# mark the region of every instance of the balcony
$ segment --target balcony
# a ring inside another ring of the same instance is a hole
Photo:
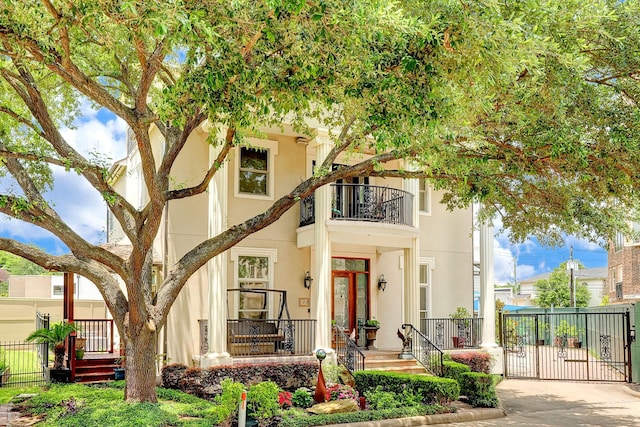
[[[413,195],[401,189],[361,184],[331,184],[332,199],[332,210],[331,219],[339,221],[358,221],[413,226],[412,219]],[[304,198],[300,203],[300,227],[315,223],[314,208],[314,195]]]

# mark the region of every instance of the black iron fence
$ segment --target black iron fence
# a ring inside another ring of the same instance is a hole
[[[331,184],[332,194],[332,220],[350,220],[376,222],[394,224],[412,225],[412,213],[413,195],[405,191],[395,188],[361,184]],[[314,209],[315,200],[313,195],[300,201],[300,226],[308,225],[315,222]]]
[[[38,344],[31,342],[4,342],[0,344],[0,387],[20,387],[32,385],[40,385],[47,383],[48,355],[48,348],[47,344]]]
[[[523,378],[600,381],[631,381],[630,324],[629,312],[582,312],[572,313],[505,314],[502,319],[501,330],[501,344],[505,349],[505,375],[512,378]]]
[[[234,357],[267,356],[309,355],[313,352],[315,340],[315,331],[316,319],[229,319],[227,323],[227,351]],[[207,338],[208,320],[200,320],[200,352],[204,355],[208,350],[208,342]]]
[[[410,324],[403,324],[402,328],[404,331],[403,338],[403,350],[401,355],[409,353],[422,365],[430,372],[435,375],[440,376],[443,374],[443,353],[440,348],[431,341],[427,336]]]
[[[465,318],[461,319],[443,318],[429,318],[420,320],[420,331],[433,343],[441,349],[450,349],[479,348],[482,341],[482,330],[483,318]]]
[[[113,319],[75,319],[74,321],[80,328],[76,335],[76,342],[79,340],[83,340],[83,347],[85,351],[89,353],[94,352],[106,352],[113,353],[114,349],[114,324]]]
[[[365,369],[365,355],[358,347],[357,343],[346,334],[343,328],[335,326],[332,327],[333,347],[336,352],[336,356],[339,364],[343,365],[351,373]]]

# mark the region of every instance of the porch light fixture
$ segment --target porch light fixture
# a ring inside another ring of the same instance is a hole
[[[385,291],[387,282],[384,276],[384,274],[381,274],[378,281],[378,289],[384,292]]]
[[[314,279],[310,276],[310,272],[308,270],[305,275],[303,284],[306,289],[310,289],[313,281]]]

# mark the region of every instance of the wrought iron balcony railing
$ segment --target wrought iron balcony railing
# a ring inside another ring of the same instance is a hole
[[[412,211],[413,195],[406,191],[394,188],[361,184],[331,184],[332,194],[332,219],[336,220],[357,221],[364,221],[393,224],[412,225]],[[315,199],[313,195],[300,201],[300,227],[315,223],[314,208]]]

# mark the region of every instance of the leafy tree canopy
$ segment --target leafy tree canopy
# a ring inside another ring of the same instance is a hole
[[[0,267],[6,270],[13,275],[41,275],[46,273],[46,270],[38,265],[26,259],[5,251],[0,251]]]
[[[545,0],[459,2],[450,0],[392,2],[363,0],[166,1],[104,0],[2,2],[0,14],[0,175],[8,184],[0,195],[0,213],[36,224],[61,239],[72,253],[57,257],[7,238],[0,239],[0,249],[24,257],[49,270],[74,272],[92,280],[101,290],[125,341],[134,370],[128,374],[127,399],[155,401],[152,367],[153,336],[188,278],[213,257],[277,220],[301,198],[338,179],[359,175],[425,178],[446,194],[444,201],[451,209],[480,201],[483,219],[499,213],[516,241],[534,233],[543,243],[557,242],[563,231],[596,239],[625,227],[637,199],[639,162],[637,93],[639,12],[638,1],[589,0],[560,2]],[[151,293],[151,250],[167,202],[202,194],[231,149],[268,126],[280,126],[285,122],[312,136],[316,126],[332,129],[335,146],[313,176],[294,187],[267,210],[197,245],[170,267],[157,295]],[[72,126],[83,102],[108,110],[126,122],[139,155],[148,202],[139,209],[111,187],[108,158],[66,140],[61,128]],[[54,183],[52,168],[78,174],[102,195],[133,247],[125,260],[105,247],[94,246],[64,222],[45,195]],[[208,120],[214,128],[208,141],[221,153],[195,186],[177,186],[170,173],[190,134]],[[336,170],[330,168],[338,154],[371,153],[367,160]],[[157,132],[166,144],[161,152],[153,152],[150,133]],[[389,169],[387,162],[406,158],[411,168]],[[126,285],[126,296],[112,273]]]
[[[548,308],[553,307],[571,307],[570,294],[570,274],[566,268],[565,262],[551,272],[549,279],[538,280],[535,285],[537,289],[537,296],[535,299],[536,304],[540,307]],[[590,291],[585,283],[575,283],[575,293],[576,307],[587,307],[591,297]]]

